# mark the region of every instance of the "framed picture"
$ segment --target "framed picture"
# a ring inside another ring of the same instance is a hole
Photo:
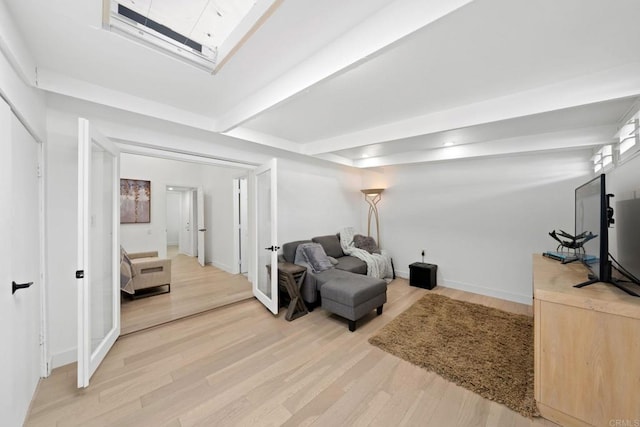
[[[128,179],[120,179],[120,224],[133,223],[150,223],[150,211],[151,185],[151,181]]]

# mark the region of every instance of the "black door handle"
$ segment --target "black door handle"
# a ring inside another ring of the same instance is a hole
[[[266,248],[264,249],[266,250],[273,251],[277,251],[281,248],[278,246],[271,246]]]
[[[33,285],[33,282],[23,283],[24,284],[19,284],[14,281],[12,281],[12,294],[15,294],[16,291],[20,289],[23,289],[28,288]]]
[[[205,228],[197,230],[201,232],[205,232],[208,230]]]

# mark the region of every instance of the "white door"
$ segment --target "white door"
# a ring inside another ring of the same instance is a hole
[[[268,163],[259,167],[254,171],[255,205],[256,209],[255,222],[255,246],[253,293],[272,313],[278,314],[277,254],[278,250],[277,241],[277,162],[275,158]],[[267,265],[272,269],[273,274],[268,274]]]
[[[196,205],[197,203],[197,231],[198,229],[197,238],[197,246],[198,261],[201,266],[205,266],[205,247],[206,231],[204,213],[204,196],[202,187],[198,187],[197,190]]]
[[[248,261],[249,257],[248,242],[248,210],[247,181],[246,177],[245,178],[240,179],[240,195],[239,199],[240,209],[240,224],[239,228],[240,254],[240,264],[239,273],[247,273],[249,265]]]
[[[247,177],[233,179],[233,196],[234,236],[234,267],[232,272],[235,274],[243,274],[248,272],[249,264],[248,234],[248,218],[247,195]]]
[[[179,252],[190,256],[194,256],[196,255],[193,249],[192,213],[192,209],[193,199],[191,190],[183,190],[181,193],[181,226],[179,240]]]
[[[78,368],[77,383],[79,388],[88,387],[90,379],[120,334],[120,264],[119,231],[120,214],[119,209],[119,151],[113,143],[98,133],[87,120],[80,118],[78,124],[78,268],[76,275],[78,279]]]
[[[41,367],[40,335],[41,329],[41,297],[43,283],[41,279],[40,256],[41,233],[39,215],[39,204],[38,157],[41,147],[31,136],[10,110],[9,106],[0,98],[0,191],[5,201],[0,212],[0,401],[0,425],[15,426],[22,425],[40,377]],[[14,283],[21,287],[14,292]]]

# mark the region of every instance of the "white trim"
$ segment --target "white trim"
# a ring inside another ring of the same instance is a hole
[[[117,143],[121,153],[132,154],[180,161],[197,163],[209,165],[234,167],[242,169],[254,169],[258,164],[256,163],[246,162],[208,155],[203,153],[199,153],[166,147],[151,146],[149,144],[118,140]]]
[[[230,272],[233,274],[240,274],[240,224],[239,220],[240,216],[239,200],[240,196],[240,178],[234,178],[232,184],[233,186],[232,191],[233,221],[233,264]]]
[[[508,292],[471,284],[460,282],[445,280],[439,277],[437,286],[446,288],[455,289],[477,294],[501,299],[528,305],[533,305],[533,294],[529,295]],[[396,276],[405,279],[409,280],[409,272],[396,270]]]
[[[41,309],[40,327],[41,377],[45,378],[49,376],[51,372],[51,368],[49,362],[49,340],[47,316],[48,311],[47,308],[47,269],[46,256],[47,252],[46,227],[46,205],[45,156],[44,144],[39,143],[38,158],[39,211],[39,226],[40,275],[39,279],[40,285],[40,311]]]

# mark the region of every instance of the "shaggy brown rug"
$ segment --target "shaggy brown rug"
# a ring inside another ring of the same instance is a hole
[[[433,372],[488,399],[498,402],[529,418],[539,415],[534,399],[533,322],[532,317],[514,314],[481,305],[455,300],[436,294],[427,294],[370,338],[369,342],[392,354]]]

